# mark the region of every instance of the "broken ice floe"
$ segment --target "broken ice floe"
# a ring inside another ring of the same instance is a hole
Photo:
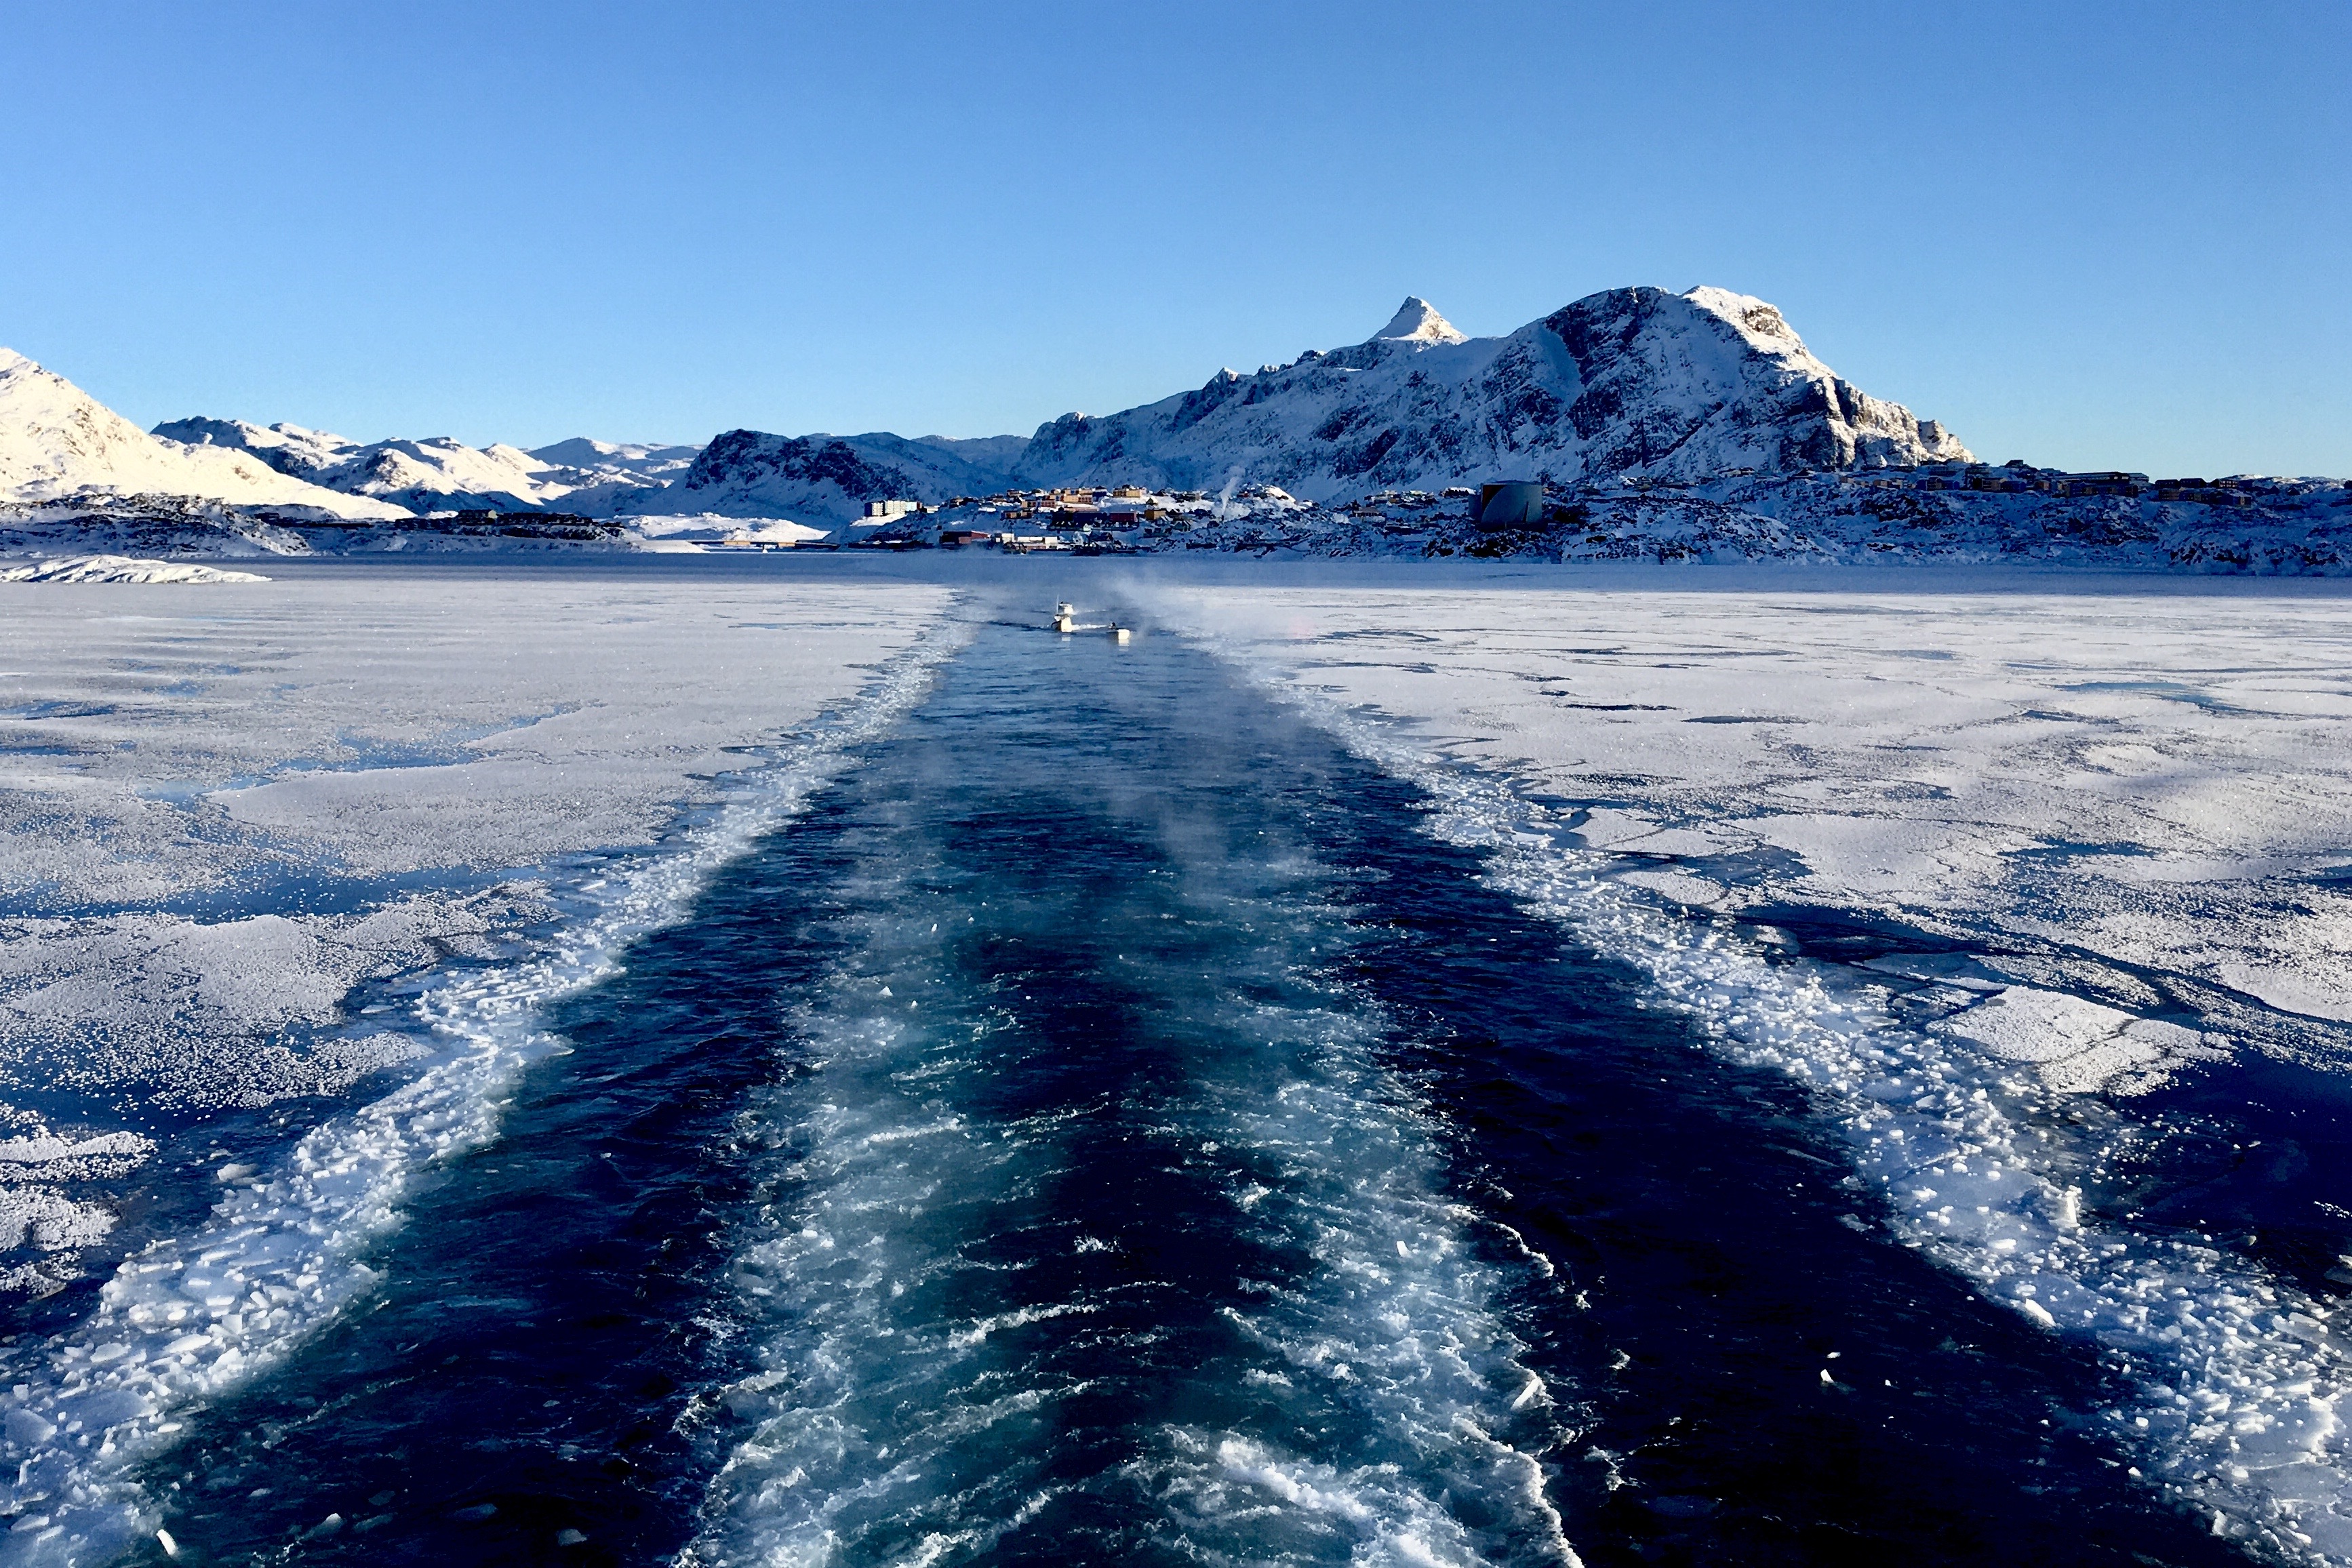
[[[153,1109],[180,1113],[257,1106],[294,1095],[340,1092],[366,1072],[399,1059],[397,1043],[323,1037],[354,985],[425,970],[458,954],[485,958],[495,951],[482,940],[536,903],[525,889],[502,887],[466,896],[415,895],[363,914],[340,915],[268,915],[210,922],[152,914],[0,923],[0,1091],[100,1099],[132,1090]]]
[[[2147,1019],[2067,994],[2011,986],[1931,1026],[1935,1031],[1971,1041],[2000,1059],[2033,1064],[2044,1083],[2059,1092],[2131,1092],[2157,1087],[2181,1064],[2226,1060],[2228,1041],[2221,1037],[2166,1020]]]
[[[0,1351],[0,1463],[15,1466],[14,1484],[0,1484],[0,1513],[20,1521],[0,1542],[0,1565],[59,1564],[108,1558],[154,1530],[153,1511],[136,1478],[139,1467],[175,1441],[178,1408],[227,1392],[278,1362],[377,1282],[365,1254],[398,1217],[408,1186],[427,1165],[495,1137],[499,1096],[521,1069],[561,1046],[538,1022],[546,1004],[607,976],[630,941],[677,917],[715,870],[800,811],[810,795],[848,763],[850,748],[897,721],[961,635],[952,625],[898,657],[845,716],[790,748],[771,768],[747,774],[733,798],[667,849],[605,876],[583,900],[593,912],[560,934],[538,957],[457,975],[418,1004],[438,1049],[416,1077],[379,1101],[320,1124],[276,1165],[239,1177],[206,1223],[189,1235],[160,1240],[123,1261],[89,1318],[68,1332]]]
[[[152,1140],[124,1130],[70,1139],[53,1134],[19,1111],[11,1118],[36,1127],[32,1134],[0,1140],[0,1294],[49,1295],[79,1276],[79,1252],[101,1241],[113,1228],[116,1220],[109,1203],[75,1196],[72,1184],[120,1178],[144,1164],[154,1151]]]
[[[188,562],[176,562],[102,554],[43,559],[34,564],[0,570],[0,582],[160,584],[261,583],[271,580],[262,575]]]
[[[1891,1232],[2038,1325],[2095,1346],[2128,1371],[2137,1397],[2098,1414],[2114,1440],[2168,1498],[2210,1512],[2217,1534],[2262,1542],[2292,1558],[2352,1563],[2352,1468],[2337,1414],[2352,1392],[2332,1308],[2250,1260],[2198,1239],[2145,1234],[2084,1212],[2066,1166],[2087,1152],[2053,1144],[2024,1121],[2042,1097],[2112,1085],[2222,1053],[2204,1032],[2032,988],[1955,988],[1955,1010],[1940,1026],[1921,1030],[1891,1018],[1868,986],[1841,979],[1837,967],[1771,956],[1724,921],[1694,919],[1626,883],[1615,856],[1590,849],[1501,776],[1465,767],[1402,738],[1393,728],[1259,672],[1273,694],[1298,705],[1369,759],[1423,786],[1437,802],[1432,831],[1489,853],[1492,879],[1525,905],[1561,922],[1601,954],[1633,967],[1727,1059],[1784,1071],[1808,1084],[1851,1147],[1857,1175],[1879,1191]]]

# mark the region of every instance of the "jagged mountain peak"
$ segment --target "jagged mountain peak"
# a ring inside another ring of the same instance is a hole
[[[1754,348],[1763,352],[1801,355],[1818,364],[1777,308],[1760,298],[1703,284],[1687,290],[1681,298],[1733,327]]]
[[[919,444],[890,435],[786,437],[743,431],[719,437],[672,490],[639,502],[640,509],[846,518],[866,499],[983,495],[1004,485],[1144,484],[1213,490],[1237,477],[1319,501],[1383,488],[1433,488],[1508,476],[1563,486],[1634,476],[1686,481],[1732,474],[1892,465],[1967,457],[1967,449],[1939,425],[1859,391],[1812,356],[1776,308],[1759,298],[1706,285],[1677,294],[1645,285],[1593,293],[1504,337],[1468,339],[1421,298],[1410,298],[1377,339],[1245,374],[1223,368],[1198,389],[1107,416],[1063,415],[1024,440]]]
[[[1592,293],[1504,337],[1466,339],[1423,300],[1411,298],[1378,339],[1247,378],[1215,377],[1202,389],[1114,415],[1041,426],[1019,465],[1023,478],[1050,483],[1145,482],[1213,489],[1234,476],[1320,500],[1381,488],[1431,488],[1505,476],[1563,486],[1629,476],[1685,481],[1738,472],[1777,473],[1966,458],[1966,449],[1938,424],[1853,388],[1811,354],[1777,308],[1759,298],[1705,285],[1680,295],[1646,285]]]
[[[1703,284],[1678,294],[1648,285],[1594,292],[1501,337],[1467,338],[1422,298],[1410,296],[1376,338],[1244,374],[1225,368],[1196,389],[1107,416],[1065,415],[1025,437],[908,440],[887,433],[793,437],[731,430],[701,449],[574,439],[528,452],[499,444],[478,450],[447,437],[361,444],[300,426],[190,418],[140,434],[19,355],[0,349],[0,404],[29,439],[16,439],[0,418],[0,492],[56,494],[68,476],[95,475],[119,454],[181,454],[225,475],[226,459],[415,511],[484,507],[615,514],[703,512],[846,521],[870,499],[987,495],[1010,485],[1137,484],[1215,490],[1238,478],[1319,501],[1386,488],[1429,489],[1508,476],[1566,487],[1632,477],[1675,481],[1966,459],[1967,448],[1938,424],[1854,388],[1811,354],[1777,308],[1757,298]]]
[[[1408,297],[1388,324],[1375,337],[1374,341],[1395,340],[1432,344],[1457,344],[1467,340],[1467,336],[1453,326],[1427,301],[1418,297]]]

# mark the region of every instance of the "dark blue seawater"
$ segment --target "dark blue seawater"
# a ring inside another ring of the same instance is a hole
[[[530,1070],[495,1144],[443,1170],[379,1257],[380,1291],[266,1380],[189,1418],[188,1439],[149,1479],[184,1561],[419,1563],[2186,1563],[2238,1560],[2197,1521],[2168,1513],[2073,1416],[2111,1396],[2102,1367],[1869,1229],[1799,1086],[1709,1056],[1675,1015],[1643,1009],[1637,982],[1482,885],[1479,858],[1422,831],[1428,803],[1168,637],[1117,644],[990,626],[910,716],[800,819],[715,879],[686,922],[642,941],[621,973],[553,1019],[572,1049]]]

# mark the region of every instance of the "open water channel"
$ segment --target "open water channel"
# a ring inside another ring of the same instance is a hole
[[[991,624],[808,810],[716,877],[685,922],[639,940],[619,973],[551,1019],[571,1048],[527,1071],[494,1141],[446,1166],[373,1260],[381,1286],[267,1376],[200,1412],[144,1480],[182,1561],[409,1563],[2208,1563],[2237,1560],[2195,1520],[2167,1512],[2068,1412],[2101,1404],[2100,1366],[1856,1221],[1849,1164],[1787,1077],[1727,1064],[1623,971],[1486,886],[1478,855],[1424,831],[1430,803],[1171,636],[1067,638]]]

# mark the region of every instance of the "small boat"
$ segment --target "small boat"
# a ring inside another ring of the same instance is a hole
[[[1116,643],[1126,644],[1131,641],[1131,629],[1114,622],[1104,624],[1081,624],[1076,619],[1076,612],[1071,602],[1058,602],[1049,629],[1059,633],[1068,634],[1082,632],[1107,632]]]

